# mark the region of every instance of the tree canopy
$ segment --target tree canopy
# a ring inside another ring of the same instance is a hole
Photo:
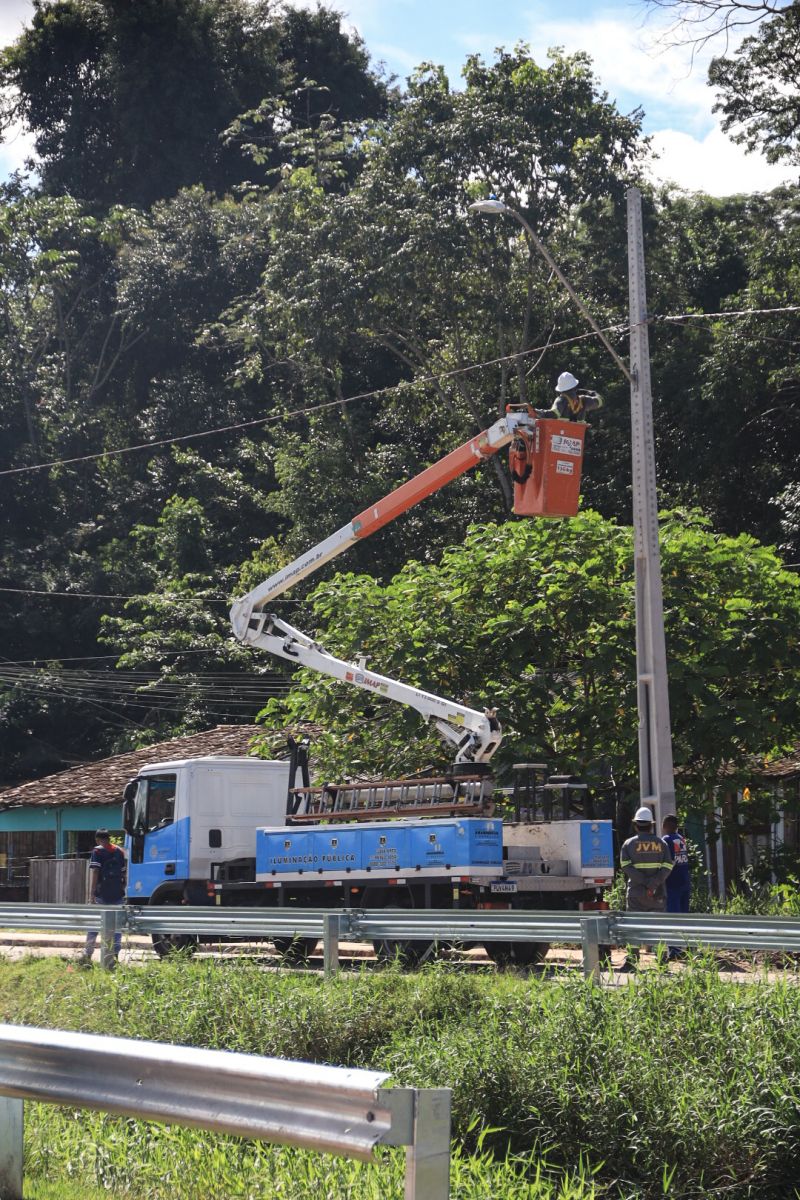
[[[411,561],[386,584],[364,575],[337,575],[310,596],[318,641],[328,650],[350,660],[363,653],[373,669],[478,709],[496,708],[505,732],[497,763],[501,770],[513,761],[540,761],[597,781],[609,765],[620,787],[633,792],[636,782],[635,608],[631,530],[588,510],[569,521],[518,520],[472,527],[461,545],[447,549],[437,563]],[[687,807],[702,808],[721,772],[743,771],[755,755],[785,749],[786,730],[796,728],[800,715],[800,579],[783,569],[776,554],[743,534],[734,539],[715,533],[698,513],[676,512],[662,518],[665,617],[676,772],[682,800]],[[327,732],[316,750],[323,773],[385,773],[446,766],[450,752],[415,712],[302,669],[288,698],[271,700],[262,716],[268,727],[313,721]]]
[[[222,136],[233,120],[268,97],[284,96],[291,110],[293,86],[307,77],[325,88],[325,105],[302,113],[313,125],[326,111],[354,121],[383,115],[387,102],[386,86],[368,66],[368,56],[357,38],[343,34],[338,15],[327,9],[299,10],[262,0],[139,0],[133,5],[110,0],[35,0],[32,22],[16,42],[0,55],[0,83],[6,90],[0,128],[20,119],[34,135],[43,187],[52,194],[65,192],[100,209],[116,203],[146,207],[194,183],[221,194],[252,176],[253,169]],[[270,166],[281,162],[277,137],[270,147]]]
[[[623,780],[635,772],[629,545],[631,501],[628,387],[516,223],[470,215],[469,203],[493,191],[525,214],[622,354],[628,325],[624,189],[637,182],[644,194],[659,487],[663,505],[704,514],[667,523],[667,550],[678,555],[668,633],[676,645],[671,691],[681,763],[699,788],[739,754],[736,711],[749,712],[743,748],[765,753],[799,733],[795,711],[773,677],[776,661],[794,686],[789,616],[794,591],[765,542],[791,563],[800,555],[797,219],[795,190],[720,200],[647,185],[641,112],[622,113],[603,91],[586,52],[537,60],[524,44],[467,60],[460,82],[424,62],[401,89],[388,83],[334,11],[237,0],[189,0],[121,5],[111,0],[39,0],[28,28],[2,56],[3,122],[19,119],[36,140],[40,175],[0,186],[0,587],[5,663],[0,663],[0,749],[7,780],[220,720],[251,719],[274,686],[275,665],[231,642],[227,602],[496,418],[510,402],[548,406],[557,375],[567,368],[606,399],[589,432],[580,521],[533,530],[510,518],[511,481],[501,455],[351,552],[352,577],[324,574],[316,600],[287,602],[349,655],[365,640],[387,670],[504,710],[511,739],[579,766],[605,754]],[[353,770],[372,761],[405,770],[440,753],[409,714],[380,714],[345,744]],[[767,616],[742,572],[754,561],[788,640],[770,667],[765,655]],[[339,736],[348,707],[319,685],[319,710]],[[695,585],[723,624],[709,641],[694,599]],[[579,594],[590,602],[590,618],[557,607]],[[561,661],[563,634],[574,640],[579,664]],[[724,588],[756,606],[727,611]],[[286,711],[310,704],[304,681]],[[321,761],[348,767],[329,741]],[[498,608],[480,598],[486,569]],[[735,672],[753,682],[734,693]],[[542,577],[555,602],[540,598]]]

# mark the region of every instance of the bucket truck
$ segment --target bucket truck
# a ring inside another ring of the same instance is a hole
[[[151,764],[126,789],[125,821],[130,843],[129,898],[134,903],[203,903],[293,906],[525,908],[592,906],[613,877],[612,822],[595,817],[586,787],[570,777],[549,777],[541,764],[518,764],[513,797],[494,795],[489,766],[503,735],[494,709],[478,710],[336,657],[267,607],[287,590],[460,475],[509,446],[516,512],[524,515],[563,516],[577,513],[585,426],[538,415],[527,407],[511,407],[501,419],[395,490],[235,602],[229,615],[239,641],[411,708],[433,724],[454,750],[454,766],[441,777],[310,787],[307,768],[297,747],[290,762],[208,759]],[[486,949],[498,961],[535,961],[547,950],[545,945],[488,943]],[[430,944],[412,942],[400,948],[407,961],[416,961],[430,950]],[[174,943],[162,935],[155,948],[165,953]],[[387,955],[398,948],[382,944],[377,951]],[[308,951],[293,942],[284,952]],[[302,786],[297,786],[297,769],[304,769]]]

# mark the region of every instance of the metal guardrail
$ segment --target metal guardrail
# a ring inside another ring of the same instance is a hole
[[[714,948],[785,951],[789,953],[800,952],[800,919],[793,917],[715,914],[615,913],[612,917],[612,927],[619,944],[636,944],[660,942],[685,946],[701,945]]]
[[[495,910],[491,911],[388,909],[301,910],[202,906],[123,906],[111,908],[80,905],[40,905],[9,903],[0,905],[0,927],[57,930],[87,930],[101,928],[103,964],[113,965],[113,935],[116,930],[137,934],[187,934],[224,940],[251,940],[292,937],[323,940],[325,974],[338,970],[339,942],[406,941],[436,941],[468,945],[497,941],[581,944],[583,948],[584,970],[587,975],[598,976],[601,946],[659,944],[681,947],[704,946],[715,949],[766,950],[800,953],[800,918],[693,914],[529,911]]]
[[[4,1200],[23,1200],[23,1104],[25,1099],[89,1108],[131,1117],[183,1125],[369,1161],[379,1145],[407,1146],[405,1200],[446,1200],[449,1195],[450,1089],[384,1088],[387,1073],[327,1066],[166,1044],[0,1024],[0,1096],[8,1098],[0,1104],[0,1194]]]

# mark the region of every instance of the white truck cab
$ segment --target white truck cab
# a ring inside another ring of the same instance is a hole
[[[242,757],[209,756],[147,764],[125,789],[124,819],[128,859],[128,897],[131,902],[162,903],[199,889],[203,897],[215,863],[254,856],[254,829],[259,826],[279,826],[285,824],[289,763]]]

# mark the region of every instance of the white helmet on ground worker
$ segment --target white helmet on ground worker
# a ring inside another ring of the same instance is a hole
[[[636,812],[634,818],[634,824],[652,824],[653,820],[653,815],[650,809],[645,806],[641,806]]]
[[[578,379],[573,376],[570,372],[562,372],[559,377],[555,389],[557,393],[561,393],[573,390],[578,387],[579,383]]]

